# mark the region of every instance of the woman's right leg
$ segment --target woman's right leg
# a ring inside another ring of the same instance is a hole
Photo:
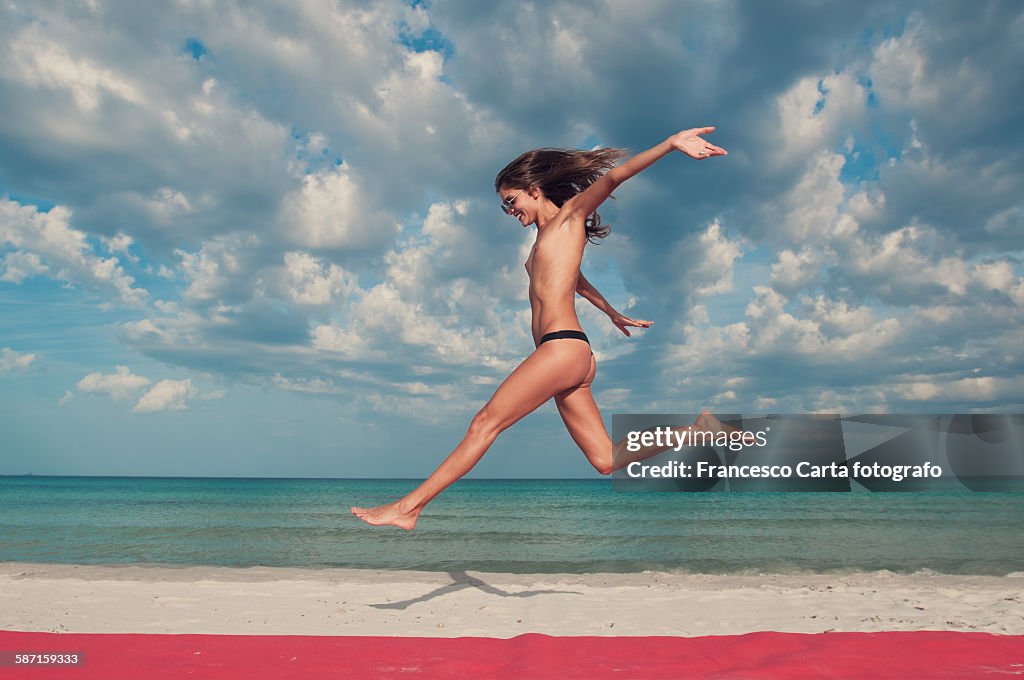
[[[592,368],[582,383],[555,396],[556,405],[570,435],[592,465],[600,474],[608,475],[632,462],[644,460],[667,450],[668,446],[648,446],[634,452],[628,451],[626,438],[614,444],[609,435],[598,407],[593,397],[591,384],[596,374],[596,361],[592,358]],[[679,435],[684,435],[693,430],[716,433],[724,431],[733,431],[739,428],[723,423],[707,411],[702,411],[694,423],[685,427],[673,427],[673,431]]]
[[[598,407],[593,397],[591,384],[596,374],[596,359],[591,355],[591,368],[583,382],[577,386],[556,395],[555,400],[557,408],[570,435],[596,470],[602,474],[611,474],[613,470],[613,445]]]
[[[583,382],[590,369],[590,346],[580,340],[564,339],[543,343],[508,376],[489,401],[474,417],[466,434],[457,447],[421,485],[398,501],[374,508],[351,507],[353,514],[372,525],[392,524],[407,529],[413,529],[423,507],[439,493],[467,473],[481,458],[500,433],[555,395]]]

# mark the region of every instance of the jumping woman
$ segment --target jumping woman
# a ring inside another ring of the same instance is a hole
[[[540,149],[524,153],[498,173],[495,183],[503,211],[525,226],[537,225],[536,241],[525,264],[529,279],[529,296],[532,313],[532,332],[536,348],[505,380],[473,419],[462,441],[424,482],[399,500],[373,508],[351,507],[352,514],[372,525],[394,525],[411,531],[421,511],[433,498],[473,468],[500,433],[553,397],[559,412],[572,438],[598,472],[609,475],[617,466],[612,443],[590,389],[597,365],[575,311],[575,296],[577,292],[610,316],[612,323],[629,336],[628,327],[649,327],[652,322],[632,319],[616,312],[579,271],[586,242],[608,235],[609,227],[602,226],[597,210],[616,187],[674,150],[699,160],[728,153],[700,137],[713,131],[714,126],[685,130],[615,166],[626,153],[618,149],[578,150]]]

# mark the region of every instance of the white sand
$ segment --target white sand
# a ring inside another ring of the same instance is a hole
[[[952,630],[1024,635],[1024,578],[877,573],[838,575],[798,575],[556,574],[447,573],[335,569],[109,566],[0,563],[0,629],[27,631],[338,635],[469,636],[510,637],[529,631],[554,635],[662,635],[685,636],[735,634],[766,630],[797,632],[910,630]]]

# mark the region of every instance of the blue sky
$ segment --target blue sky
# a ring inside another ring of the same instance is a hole
[[[499,212],[492,184],[496,171],[525,149],[543,146],[647,148],[683,127],[718,125],[710,140],[731,153],[704,163],[671,156],[622,186],[603,214],[613,235],[585,254],[584,272],[616,307],[656,323],[627,340],[581,298],[577,305],[600,362],[594,391],[609,424],[614,412],[1019,412],[1023,405],[1024,281],[1021,262],[1024,9],[1016,2],[919,2],[373,3],[122,4],[97,2],[5,4],[0,13],[0,395],[0,474],[423,477],[458,443],[471,416],[531,347],[524,261],[533,235]],[[484,477],[592,477],[550,404],[505,433],[473,474]]]

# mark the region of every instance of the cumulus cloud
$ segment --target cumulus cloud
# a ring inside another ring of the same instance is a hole
[[[953,76],[934,78],[934,72],[953,68],[935,39],[946,28],[914,15],[904,34],[883,40],[869,57],[850,65],[851,73],[805,77],[777,96],[779,119],[795,122],[783,136],[784,160],[794,166],[793,183],[777,199],[765,201],[755,214],[766,224],[749,232],[757,245],[772,245],[777,251],[767,280],[752,285],[743,320],[715,324],[695,314],[685,328],[685,342],[672,342],[663,364],[685,393],[708,394],[730,376],[745,379],[744,403],[767,408],[952,408],[967,404],[1020,403],[1019,386],[1003,374],[1017,363],[1005,350],[1018,340],[1023,316],[1014,296],[1022,280],[1017,256],[1005,250],[1001,237],[979,240],[979,227],[997,218],[988,215],[1012,214],[1017,200],[1003,193],[1004,179],[990,175],[1008,159],[998,158],[977,168],[971,151],[933,138],[943,101],[955,108],[954,83],[972,72],[971,62]],[[866,120],[891,128],[901,119],[900,148],[875,147]],[[969,209],[934,210],[965,189],[977,198]],[[858,176],[865,152],[875,154],[881,168],[879,175]],[[855,79],[852,73],[859,69],[872,78]],[[1019,169],[1006,167],[1010,177],[1019,177]]]
[[[445,402],[455,410],[486,393],[531,347],[522,263],[531,238],[502,220],[490,184],[494,171],[525,149],[543,145],[647,147],[684,125],[719,124],[714,138],[731,156],[699,164],[674,156],[622,187],[607,208],[615,236],[586,254],[599,279],[611,282],[617,308],[635,307],[660,322],[642,337],[620,345],[600,313],[579,305],[601,358],[619,358],[636,346],[654,373],[609,360],[600,370],[615,404],[698,397],[732,407],[772,406],[939,404],[937,393],[976,404],[1024,399],[1002,376],[1018,373],[1024,291],[1020,247],[1022,165],[1014,143],[1020,135],[1020,9],[1007,2],[980,13],[958,3],[747,4],[700,2],[684,11],[668,0],[625,7],[559,2],[544,5],[298,4],[273,11],[143,2],[137,13],[72,11],[60,6],[4,11],[5,58],[0,67],[0,179],[11,197],[0,200],[0,281],[23,292],[34,277],[81,286],[135,312],[116,321],[127,346],[167,364],[333,399],[350,399],[351,385],[372,386],[378,398],[366,407],[415,413],[428,394],[443,400],[445,384],[469,386]],[[185,406],[188,389],[152,402]],[[39,208],[13,196],[39,196]]]
[[[175,380],[165,379],[157,383],[142,396],[132,409],[132,413],[148,414],[166,411],[181,411],[188,410],[187,399],[198,396],[198,391],[193,387],[190,379],[182,380]]]
[[[26,279],[38,274],[44,274],[49,271],[49,267],[43,263],[37,254],[29,252],[9,252],[2,258],[2,269],[3,273],[0,279],[6,281],[19,284]]]
[[[87,234],[70,226],[71,212],[59,205],[43,213],[34,206],[24,205],[8,198],[0,197],[0,244],[16,248],[15,253],[5,255],[3,279],[16,283],[31,275],[52,272],[57,279],[96,290],[113,293],[122,304],[132,307],[142,306],[150,297],[146,290],[135,286],[135,279],[126,273],[116,257],[103,258],[97,255],[93,247],[87,240]]]
[[[282,285],[289,299],[296,304],[307,305],[329,305],[352,293],[358,286],[356,277],[337,265],[320,260],[304,252],[289,252],[284,254],[284,279]]]
[[[216,237],[203,244],[198,252],[175,251],[181,261],[180,268],[188,283],[188,288],[183,292],[186,298],[198,301],[233,299],[246,293],[240,291],[246,283],[243,277],[238,276],[243,270],[243,260],[247,257],[253,257],[260,240],[255,235],[242,233]]]
[[[880,233],[863,227],[886,201],[881,188],[869,206],[862,192],[852,195],[840,180],[842,163],[823,164],[811,158],[805,177],[814,176],[818,185],[834,190],[809,192],[824,199],[803,210],[788,195],[780,201],[800,214],[786,223],[800,225],[792,242],[811,241],[815,246],[781,250],[765,283],[752,286],[753,296],[745,307],[743,320],[723,325],[710,324],[706,313],[691,314],[684,329],[685,342],[672,343],[664,362],[668,375],[683,376],[680,389],[706,391],[731,378],[741,378],[753,394],[744,403],[775,407],[788,403],[793,410],[887,408],[895,404],[988,403],[1014,398],[1015,383],[996,375],[974,375],[977,371],[997,373],[1005,363],[998,348],[1014,343],[1024,316],[1012,297],[1022,281],[1009,257],[973,261],[955,241],[934,227],[915,224]],[[974,335],[977,322],[984,325],[992,342],[986,349],[976,343],[971,354],[961,351]],[[829,382],[849,385],[843,393],[822,386]],[[812,380],[795,377],[792,371],[812,371]],[[865,381],[867,365],[876,377]],[[926,337],[928,352],[918,350]]]
[[[100,240],[111,254],[122,254],[127,259],[135,264],[139,264],[140,258],[130,253],[129,250],[135,240],[130,235],[120,232],[112,237],[101,237]]]
[[[482,269],[486,264],[482,246],[463,224],[469,210],[465,202],[457,201],[450,204],[432,204],[418,234],[400,243],[384,257],[387,267],[383,282],[356,293],[344,324],[334,323],[318,325],[313,330],[314,347],[340,353],[351,359],[369,359],[375,355],[374,347],[397,342],[404,347],[404,359],[423,357],[446,366],[483,367],[488,370],[509,370],[520,351],[515,345],[528,343],[528,336],[520,318],[504,309],[502,294],[504,273],[513,265],[508,265],[489,281]]]
[[[45,35],[40,24],[30,24],[9,45],[10,59],[5,69],[5,76],[18,80],[31,87],[63,90],[70,93],[75,104],[81,111],[94,111],[98,106],[102,95],[111,95],[130,102],[139,102],[141,98],[139,91],[133,84],[114,72],[81,55],[72,56],[63,45]]]
[[[15,351],[8,347],[4,347],[0,352],[0,374],[7,373],[24,372],[34,363],[37,357],[35,353],[23,353]]]
[[[374,209],[365,199],[365,190],[358,185],[349,166],[342,165],[335,168],[319,171],[305,176],[301,187],[285,197],[282,204],[281,222],[287,239],[294,244],[307,248],[352,249],[357,250],[370,249],[391,243],[400,228],[397,222]]]
[[[139,392],[144,391],[131,410],[132,413],[146,414],[167,411],[177,411],[188,410],[188,399],[214,400],[223,398],[227,394],[227,390],[218,390],[202,393],[194,386],[191,379],[162,379],[154,385],[149,378],[132,373],[127,366],[117,365],[113,374],[91,373],[77,382],[76,387],[79,393],[105,395],[116,400],[134,399]],[[76,393],[68,389],[59,401],[61,407],[76,398]]]
[[[799,252],[788,249],[782,250],[778,255],[777,259],[771,266],[770,282],[773,288],[785,294],[790,294],[805,288],[812,288],[820,275],[821,269],[818,254],[809,248],[801,248]]]
[[[465,408],[465,399],[477,399],[515,365],[531,342],[521,299],[526,283],[522,268],[525,251],[494,250],[466,225],[477,211],[464,200],[433,204],[419,222],[413,222],[398,243],[383,255],[376,282],[362,288],[358,275],[329,256],[287,249],[276,262],[261,255],[262,241],[241,235],[220,236],[202,244],[196,251],[178,250],[183,278],[187,285],[179,303],[158,302],[147,318],[120,324],[124,340],[152,356],[191,368],[216,372],[282,390],[351,399],[345,384],[364,381],[342,368],[369,361],[382,376],[415,376],[420,370],[429,375],[431,391],[458,374],[471,387],[458,394],[456,410]],[[372,389],[406,398],[403,381],[390,379],[374,381]],[[343,383],[331,382],[322,376],[325,368],[345,378]],[[514,273],[518,280],[513,294],[508,284]],[[510,294],[519,309],[506,310]],[[383,409],[388,401],[364,402]],[[218,350],[226,341],[238,348]]]
[[[776,98],[776,116],[773,121],[776,132],[773,136],[779,144],[778,153],[770,155],[770,160],[776,165],[804,161],[807,157],[819,155],[823,149],[835,147],[851,130],[860,126],[866,116],[868,93],[864,85],[858,82],[856,74],[848,71],[801,78]]]
[[[113,374],[104,374],[97,372],[86,375],[77,383],[76,388],[81,392],[93,394],[105,394],[115,399],[125,399],[130,398],[132,394],[150,384],[150,379],[132,373],[128,367],[123,365],[117,365]]]
[[[697,298],[728,292],[732,290],[734,262],[742,256],[742,243],[738,240],[729,240],[720,222],[716,220],[704,230],[683,241],[677,251],[676,259],[683,274],[678,279],[683,290]]]

